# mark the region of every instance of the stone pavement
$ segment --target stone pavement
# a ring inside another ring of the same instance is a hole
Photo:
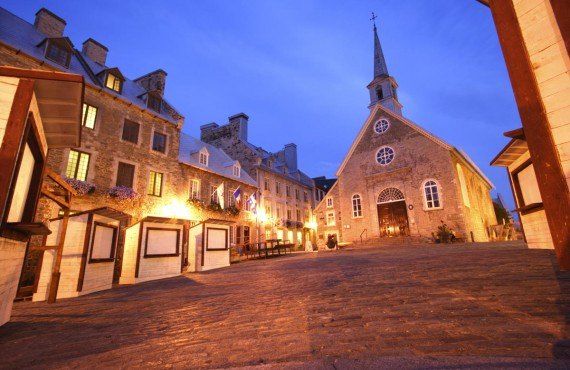
[[[79,367],[245,367],[259,365],[268,368],[348,368],[371,367],[381,368],[452,367],[570,367],[570,343],[567,339],[570,277],[555,271],[553,251],[525,249],[521,244],[479,244],[465,245],[410,247],[402,246],[305,254],[240,263],[225,269],[119,288],[53,304],[25,302],[16,304],[11,322],[0,328],[0,368],[40,367],[44,368]]]

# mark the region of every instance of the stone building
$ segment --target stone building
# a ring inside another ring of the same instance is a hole
[[[526,242],[532,248],[554,248],[561,268],[570,270],[570,73],[570,59],[569,55],[570,35],[569,8],[568,1],[562,0],[478,0],[490,7],[500,41],[523,126],[503,134],[511,140],[493,161],[491,165],[502,166],[507,169]]]
[[[257,235],[267,240],[275,238],[289,241],[304,246],[309,239],[314,244],[314,223],[312,219],[312,211],[314,204],[314,181],[298,168],[297,153],[297,147],[295,143],[286,144],[282,150],[273,153],[252,144],[248,140],[248,122],[249,118],[244,112],[229,117],[229,123],[222,126],[212,123],[201,126],[201,140],[222,149],[232,157],[238,160],[242,166],[259,184],[259,192],[257,198]]]
[[[255,225],[255,218],[252,213],[244,209],[245,201],[249,195],[254,194],[258,189],[257,184],[241,166],[240,162],[231,158],[222,150],[183,133],[180,140],[179,157],[181,165],[181,178],[188,183],[189,198],[196,204],[203,208],[214,207],[223,201],[225,209],[235,212],[240,209],[240,217],[235,219],[236,223],[230,227],[230,243],[239,244],[250,242]],[[219,199],[220,192],[216,191],[222,183],[223,200]],[[240,194],[237,202],[234,195],[237,190]]]
[[[458,237],[470,241],[489,241],[489,227],[496,223],[490,192],[492,184],[470,159],[464,153],[402,116],[402,107],[397,96],[397,82],[389,75],[375,25],[374,30],[374,79],[368,86],[370,93],[370,114],[353,143],[347,155],[336,173],[338,180],[316,208],[319,244],[323,245],[329,235],[336,235],[337,240],[347,242],[394,236],[415,236],[431,238],[443,221]]]
[[[48,152],[47,163],[54,171],[66,178],[79,194],[73,201],[72,211],[79,213],[106,207],[130,217],[121,225],[117,246],[113,247],[115,264],[114,282],[118,282],[126,228],[149,218],[178,219],[185,220],[184,236],[189,226],[211,218],[240,223],[241,238],[251,218],[247,212],[230,212],[189,201],[194,180],[199,179],[202,185],[224,182],[229,189],[243,184],[244,192],[255,193],[256,184],[244,171],[232,172],[234,167],[218,169],[218,160],[212,160],[213,167],[198,168],[193,162],[189,153],[179,149],[184,118],[164,97],[167,73],[160,69],[130,80],[119,67],[107,65],[108,48],[90,37],[83,43],[81,51],[77,50],[70,39],[64,35],[66,21],[43,7],[37,12],[34,24],[29,23],[0,7],[0,64],[49,71],[67,71],[83,76],[85,83],[80,145],[72,148],[53,149]],[[40,205],[39,221],[59,216],[60,208]],[[213,157],[234,164],[223,152],[210,148]],[[191,139],[181,141],[185,146]],[[227,203],[232,201],[228,193]],[[184,256],[184,249],[179,253]]]

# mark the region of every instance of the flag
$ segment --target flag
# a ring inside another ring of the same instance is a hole
[[[224,209],[224,183],[222,182],[216,189],[217,196],[219,204],[222,209]]]
[[[249,208],[250,211],[255,214],[257,213],[256,207],[257,203],[255,195],[255,193],[253,194],[251,194],[248,200]]]
[[[241,189],[238,185],[238,188],[233,192],[233,196],[236,202],[236,204],[239,208],[241,205],[241,200],[242,194]]]

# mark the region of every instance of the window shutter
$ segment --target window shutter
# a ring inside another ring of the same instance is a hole
[[[127,163],[119,162],[118,169],[116,186],[124,186],[132,188],[133,185],[135,166]]]
[[[137,144],[138,142],[139,130],[140,126],[138,123],[125,119],[123,129],[122,138],[124,141],[128,141]]]

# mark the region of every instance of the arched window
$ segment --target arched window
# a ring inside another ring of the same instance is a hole
[[[354,218],[361,217],[362,217],[362,213],[361,196],[358,194],[354,194],[352,197],[352,214]]]
[[[390,124],[388,120],[384,118],[382,118],[375,123],[374,127],[374,131],[379,134],[381,134],[387,131],[390,126]]]
[[[436,181],[432,180],[429,180],[423,183],[424,195],[425,205],[426,209],[437,209],[441,208],[440,190]]]
[[[469,196],[467,188],[466,180],[464,174],[464,173],[460,164],[456,164],[456,167],[460,184],[463,201],[464,202],[465,206],[470,207],[470,203]]]
[[[377,202],[378,204],[389,203],[403,200],[405,199],[403,194],[399,189],[395,188],[386,188],[379,194]]]
[[[385,146],[379,149],[376,155],[376,159],[379,164],[383,165],[387,165],[393,161],[395,154],[394,150],[391,147]]]

